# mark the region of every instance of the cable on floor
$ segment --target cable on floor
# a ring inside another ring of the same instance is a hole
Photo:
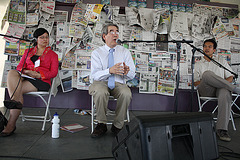
[[[233,152],[233,150],[227,147],[220,145],[217,146],[220,147],[224,148],[228,150],[228,152],[219,152],[219,157],[220,157],[225,160],[230,160],[227,158],[231,158],[232,159],[233,158],[240,159],[240,154],[238,153]]]
[[[221,147],[226,149],[230,151],[231,152],[233,152],[233,150],[227,147],[220,145],[217,146],[220,147]]]
[[[97,158],[90,158],[78,159],[75,160],[94,160],[107,159],[114,159],[114,157],[99,157]]]
[[[231,158],[231,160],[232,160],[232,158],[240,159],[240,154],[239,153],[229,152],[219,152],[221,158],[223,158],[229,160],[226,158]]]
[[[0,158],[9,159],[23,159],[36,160],[48,160],[46,159],[39,159],[30,157],[18,156],[4,156],[0,155]]]

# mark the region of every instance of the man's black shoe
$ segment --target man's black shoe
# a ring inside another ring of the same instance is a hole
[[[104,135],[107,131],[107,125],[103,123],[98,123],[96,127],[92,133],[91,132],[91,137],[94,138],[100,137]]]
[[[115,136],[116,135],[122,130],[118,128],[113,125],[112,124],[111,130]]]
[[[231,141],[231,137],[229,135],[227,130],[218,129],[217,132],[217,134],[220,140],[230,142]]]

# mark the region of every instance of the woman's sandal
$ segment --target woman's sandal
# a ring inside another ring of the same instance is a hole
[[[4,106],[9,109],[22,109],[23,106],[22,103],[14,100],[5,100],[4,102]]]
[[[12,130],[14,131],[8,132],[10,133],[2,132],[0,133],[0,137],[7,137],[12,135],[12,133],[13,135],[16,129],[16,127]]]

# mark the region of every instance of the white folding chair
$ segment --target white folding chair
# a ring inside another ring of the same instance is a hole
[[[231,107],[235,106],[240,112],[240,108],[236,103],[237,100],[240,96],[240,94],[233,93],[232,96],[233,97],[235,97],[233,101],[232,102]],[[235,115],[240,116],[240,114],[236,113],[232,110],[232,114]]]
[[[197,94],[199,105],[199,112],[202,112],[202,107],[203,109],[204,105],[211,101],[216,101],[219,99],[216,97],[200,97],[198,90],[197,89]],[[230,115],[230,119],[232,123],[233,129],[236,130],[236,129],[232,113],[232,108],[231,110]],[[218,105],[217,105],[212,112],[212,114],[214,114],[218,107]],[[217,120],[217,118],[214,118],[214,120]],[[203,101],[203,103],[200,102]],[[233,103],[231,106],[232,107]]]
[[[92,128],[91,132],[93,132],[94,128],[94,124],[97,124],[98,123],[96,119],[96,104],[94,104],[93,96],[91,96],[91,128]],[[106,115],[109,116],[115,116],[115,111],[109,110],[111,109],[108,109]],[[130,122],[129,111],[127,108],[127,112],[126,119],[125,118],[124,122]],[[110,125],[113,123],[113,119],[108,118],[108,122],[105,124]],[[113,96],[109,96],[109,101],[117,101],[117,98],[116,100]]]
[[[47,91],[49,92],[45,91],[29,92],[24,95],[28,95],[36,97],[40,97],[40,98],[44,103],[46,107],[45,114],[43,116],[37,115],[33,116],[35,115],[24,115],[22,111],[20,117],[22,117],[22,121],[39,121],[43,122],[42,131],[46,130],[45,129],[45,126],[46,122],[50,122],[52,118],[51,117],[50,111],[49,108],[51,100],[51,98],[53,95],[53,88],[55,84],[56,78],[53,78],[51,87],[49,91]]]

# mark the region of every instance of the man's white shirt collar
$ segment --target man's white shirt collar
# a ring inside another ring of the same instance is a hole
[[[111,48],[105,44],[105,47],[108,52]],[[112,49],[115,49],[116,52],[116,49],[117,45]]]

